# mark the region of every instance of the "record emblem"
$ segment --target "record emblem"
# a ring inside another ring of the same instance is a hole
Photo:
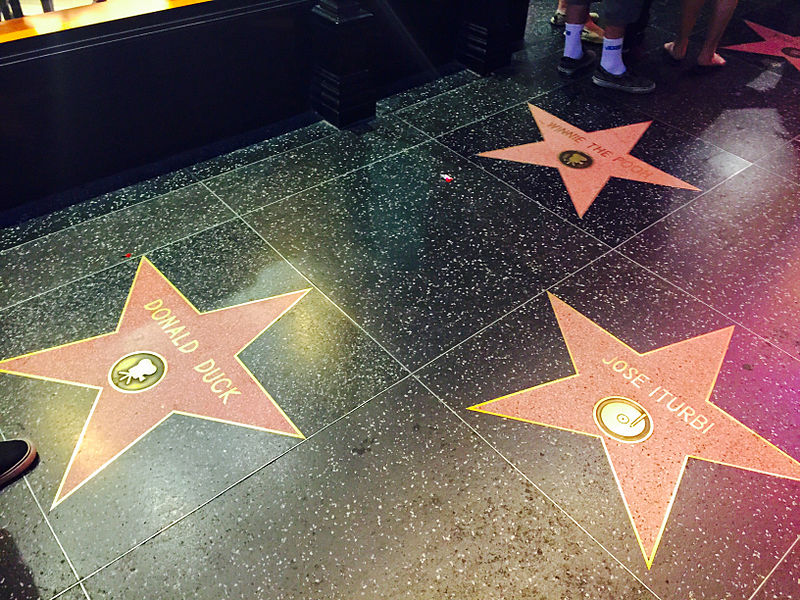
[[[610,397],[602,400],[595,405],[593,417],[598,427],[608,436],[620,442],[627,443],[637,443],[645,441],[651,436],[653,429],[652,419],[645,409],[635,401],[622,397]]]

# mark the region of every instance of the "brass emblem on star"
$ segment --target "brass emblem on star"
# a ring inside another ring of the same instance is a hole
[[[796,58],[800,58],[800,48],[790,47],[785,47],[780,51],[785,55],[789,57]]]
[[[653,431],[652,419],[645,409],[635,401],[622,397],[617,396],[604,399],[595,405],[593,416],[598,427],[608,436],[623,443],[638,443],[643,442],[649,438]]]
[[[123,393],[139,393],[152,388],[163,379],[167,371],[167,364],[165,359],[156,353],[144,351],[139,351],[127,355],[118,360],[109,371],[108,379],[112,386]]]
[[[565,166],[576,169],[585,169],[591,166],[594,160],[588,155],[582,152],[575,150],[567,150],[559,154],[559,161]]]

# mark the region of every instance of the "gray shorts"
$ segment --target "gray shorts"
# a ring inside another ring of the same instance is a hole
[[[638,20],[643,6],[643,0],[602,0],[603,14],[606,22],[612,25],[623,26],[634,22]],[[590,0],[567,0],[568,5],[583,5],[588,7]]]

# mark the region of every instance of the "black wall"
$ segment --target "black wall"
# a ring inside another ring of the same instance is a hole
[[[0,45],[0,211],[189,151],[308,112],[311,66],[309,22],[313,0],[288,0],[246,4],[221,0]],[[373,72],[378,92],[389,93],[422,78],[432,78],[439,67],[453,60],[463,0],[366,0],[361,4],[376,15],[373,42],[375,46]]]
[[[376,56],[379,60],[378,68],[374,69],[376,83],[380,92],[390,90],[395,82],[406,80],[433,71],[439,66],[454,60],[461,19],[463,15],[463,0],[362,0],[361,4],[376,16],[377,25],[375,29]]]

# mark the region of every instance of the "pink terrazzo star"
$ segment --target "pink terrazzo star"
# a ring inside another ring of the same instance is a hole
[[[736,45],[724,47],[723,49],[780,57],[784,58],[797,69],[800,70],[800,36],[794,37],[746,20],[745,22],[748,26],[764,39],[763,41]]]
[[[0,372],[78,385],[97,390],[97,395],[55,497],[53,508],[80,488],[171,415],[180,414],[238,425],[284,435],[303,438],[302,434],[238,357],[239,353],[267,328],[293,307],[309,290],[303,290],[203,313],[197,310],[148,259],[142,258],[115,331],[79,341],[0,361]]]
[[[718,330],[644,353],[639,353],[551,294],[550,300],[574,367],[574,374],[470,407],[474,411],[564,430],[597,438],[605,450],[648,568],[652,565],[688,460],[702,460],[756,472],[800,481],[800,463],[712,403],[710,399],[732,336],[733,327]]]

